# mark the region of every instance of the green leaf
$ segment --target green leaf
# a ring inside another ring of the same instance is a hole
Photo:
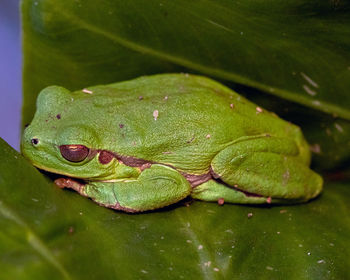
[[[60,1],[50,0],[22,0],[22,11],[24,52],[24,70],[25,122],[29,121],[33,113],[33,98],[45,85],[58,84],[74,90],[89,85],[114,82],[146,74],[183,70],[198,72],[224,80],[237,82],[310,107],[350,119],[350,101],[348,94],[350,87],[350,16],[350,1],[287,1],[275,0],[264,2],[255,0],[235,2],[223,0],[177,1],[169,0],[159,1],[149,0],[146,5],[141,0],[119,1],[100,1],[97,5],[95,0]]]
[[[101,207],[90,200],[68,190],[61,190],[48,180],[2,140],[0,140],[0,149],[2,156],[0,163],[0,255],[1,264],[0,279],[220,279],[296,279],[346,279],[350,276],[348,270],[350,263],[347,257],[350,253],[350,211],[347,199],[350,195],[349,183],[326,183],[325,191],[321,197],[307,204],[266,208],[231,205],[218,206],[216,203],[194,202],[187,207],[182,203],[160,211],[138,214],[127,214]]]
[[[349,159],[350,107],[348,95],[350,87],[350,28],[350,3],[346,1],[261,1],[245,1],[235,2],[222,0],[172,1],[108,0],[99,1],[85,0],[22,0],[24,67],[23,87],[24,91],[23,124],[29,123],[35,110],[35,99],[39,91],[47,85],[57,84],[73,90],[92,85],[109,83],[155,73],[184,71],[204,74],[222,81],[284,117],[300,125],[316,152],[318,143],[320,149],[315,162],[318,168],[331,168]],[[59,189],[1,140],[0,185],[0,279],[286,279],[349,279],[350,229],[349,208],[350,182],[326,182],[323,196],[307,204],[269,208],[232,205],[219,206],[214,203],[194,202],[188,207],[183,203],[158,211],[134,215],[119,212],[104,208],[73,192]],[[231,82],[258,89],[256,94]],[[293,101],[304,106],[295,105],[281,100]]]

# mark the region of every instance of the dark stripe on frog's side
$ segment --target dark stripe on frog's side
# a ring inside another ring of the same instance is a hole
[[[189,174],[184,172],[180,172],[186,179],[191,185],[193,189],[194,188],[197,186],[210,180],[213,179],[212,176],[210,172],[203,174],[199,175]]]
[[[102,164],[108,164],[114,157],[121,163],[130,167],[134,167],[138,168],[142,171],[152,166],[152,164],[159,164],[156,162],[150,161],[129,156],[125,156],[117,154],[117,153],[104,150],[96,150],[99,154],[99,162]],[[185,172],[180,172],[186,179],[190,183],[192,187],[195,187],[205,182],[213,178],[212,177],[211,172],[206,173],[201,175],[189,174]],[[176,170],[174,167],[168,164],[161,164],[172,168]]]
[[[116,158],[121,163],[130,167],[136,167],[140,169],[142,171],[145,169],[150,168],[151,166],[154,162],[136,158],[131,156],[123,156],[116,153],[104,150],[98,150],[99,156],[99,162],[102,164],[107,164],[114,158]]]
[[[142,171],[152,166],[152,164],[157,164],[157,162],[154,162],[129,156],[125,156],[117,154],[117,153],[104,150],[96,150],[92,153],[98,153],[99,159],[100,164],[108,164],[114,157],[123,164],[132,167],[138,168]],[[180,172],[186,179],[191,185],[193,189],[197,186],[210,180],[214,180],[230,188],[243,193],[244,194],[249,197],[261,197],[263,196],[258,194],[247,192],[238,188],[238,186],[231,186],[222,181],[219,174],[216,174],[210,167],[210,171],[204,174],[199,175],[191,174],[184,172]],[[162,164],[174,169],[176,170],[173,166],[166,164]]]
[[[105,150],[93,150],[92,153],[95,151],[99,154],[98,159],[101,164],[107,164],[114,158],[116,158],[121,163],[130,167],[135,167],[140,168],[141,172],[142,171],[147,168],[152,167],[150,166],[156,162],[153,162],[142,159],[137,158],[130,156],[123,156],[116,153]]]

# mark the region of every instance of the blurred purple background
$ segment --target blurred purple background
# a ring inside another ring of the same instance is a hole
[[[19,0],[0,0],[0,136],[13,147],[19,151],[20,131],[21,109],[21,83],[21,53],[20,30],[19,7]]]

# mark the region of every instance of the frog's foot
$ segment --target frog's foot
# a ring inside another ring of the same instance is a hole
[[[192,191],[191,196],[193,198],[205,201],[216,201],[219,205],[223,205],[225,203],[255,204],[268,203],[267,201],[270,201],[270,199],[260,195],[247,193],[240,190],[234,187],[231,187],[223,183],[213,179],[195,187]]]
[[[63,188],[69,188],[74,190],[83,195],[84,195],[83,190],[85,184],[83,184],[73,179],[69,178],[59,178],[54,181],[54,182],[58,187]]]
[[[303,202],[313,198],[319,194],[322,189],[322,178],[314,172],[310,170],[304,159],[300,156],[298,147],[291,139],[272,137],[257,138],[236,143],[226,148],[215,156],[211,165],[213,177],[216,178],[198,186],[193,190],[192,197],[203,200],[210,201],[217,201],[222,198],[225,202],[238,203],[290,203]]]
[[[123,179],[112,182],[105,182],[91,181],[84,185],[79,185],[70,181],[62,181],[62,185],[74,189],[83,195],[89,197],[99,204],[111,208],[128,212],[138,212],[156,209],[175,203],[189,195],[191,191],[191,187],[188,181],[178,172],[172,168],[154,163],[150,168],[144,170],[137,179]]]

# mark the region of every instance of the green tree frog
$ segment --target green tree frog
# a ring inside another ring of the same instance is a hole
[[[65,176],[55,181],[58,186],[70,188],[104,206],[128,212],[138,212],[160,208],[177,202],[188,196],[198,200],[245,204],[295,203],[307,201],[317,196],[322,190],[323,179],[309,168],[310,154],[308,145],[299,127],[281,119],[276,115],[258,106],[219,83],[205,77],[185,74],[160,74],[112,84],[95,86],[72,92],[60,86],[50,86],[42,90],[37,99],[37,110],[31,124],[25,129],[21,144],[22,153],[35,167]]]

